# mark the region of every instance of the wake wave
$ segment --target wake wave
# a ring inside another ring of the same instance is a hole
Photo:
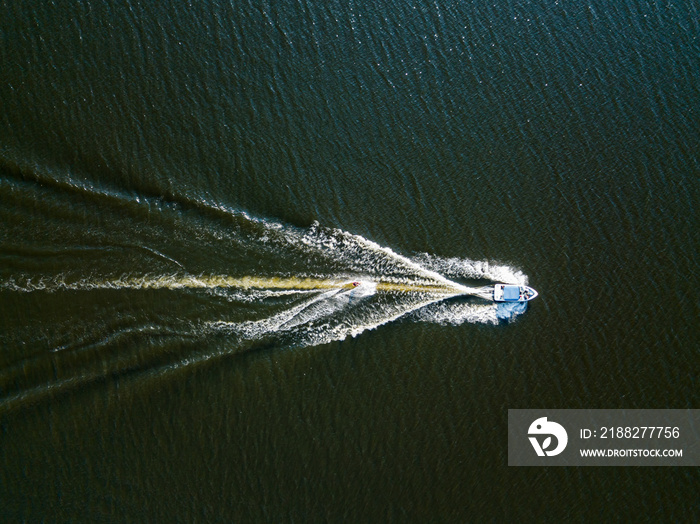
[[[314,340],[331,341],[355,335],[410,313],[410,318],[418,321],[457,325],[464,323],[496,323],[502,320],[511,320],[524,311],[524,304],[516,307],[490,303],[491,286],[468,287],[446,278],[478,279],[525,284],[528,278],[521,272],[510,267],[466,259],[446,258],[425,254],[410,259],[358,236],[335,230],[325,230],[319,234],[317,224],[303,235],[302,244],[320,252],[327,249],[346,262],[346,272],[330,278],[320,276],[247,276],[170,274],[166,275],[124,275],[111,279],[73,278],[69,275],[59,275],[55,277],[19,275],[0,283],[0,289],[18,292],[45,292],[110,290],[115,291],[140,290],[203,290],[211,296],[223,298],[230,303],[264,303],[272,299],[284,302],[282,310],[266,318],[236,322],[227,320],[205,321],[208,328],[238,333],[250,338],[312,324],[320,318],[326,318],[327,339],[315,333]],[[366,300],[379,293],[391,296],[391,300],[384,299],[383,308],[366,307]],[[445,302],[449,297],[481,297],[488,303]],[[342,326],[334,325],[334,314]],[[345,314],[352,308],[353,314]]]
[[[509,282],[526,282],[524,275],[507,267],[464,259],[421,256],[411,260],[359,237],[352,236],[353,241],[364,244],[368,249],[386,258],[386,267],[391,260],[407,268],[402,277],[395,267],[385,279],[376,281],[361,275],[359,280],[348,280],[348,275],[339,275],[335,278],[305,277],[269,277],[255,276],[235,277],[223,275],[161,275],[123,276],[111,279],[56,277],[13,277],[0,284],[0,288],[10,291],[58,293],[63,292],[162,290],[205,291],[210,297],[223,298],[231,305],[258,304],[262,318],[229,320],[225,318],[192,323],[191,334],[204,335],[208,332],[236,333],[242,339],[255,340],[278,333],[294,332],[295,340],[285,344],[295,346],[331,342],[354,336],[404,316],[410,320],[455,325],[466,323],[496,323],[513,319],[525,310],[525,304],[512,305],[496,304],[490,301],[492,287],[468,287],[451,281],[436,271],[441,270],[449,275],[464,278],[489,278]],[[483,302],[445,301],[451,297],[483,297]],[[362,261],[354,258],[355,269],[362,269]],[[370,266],[365,273],[376,273],[376,266]],[[263,306],[272,301],[276,306],[271,310]],[[71,348],[65,344],[51,351]]]
[[[488,287],[470,287],[459,282],[473,280],[526,284],[527,276],[517,269],[484,261],[428,255],[405,256],[363,237],[315,223],[307,228],[291,226],[202,201],[167,202],[78,187],[83,207],[74,208],[74,184],[40,187],[19,181],[3,180],[8,200],[16,199],[17,205],[0,208],[0,221],[11,212],[8,229],[0,232],[0,294],[22,315],[23,325],[11,324],[11,319],[3,317],[0,344],[7,349],[0,357],[0,407],[22,402],[29,396],[128,370],[172,369],[219,355],[245,352],[261,345],[277,348],[302,347],[346,339],[398,319],[449,325],[510,321],[526,308],[493,304]],[[171,361],[163,362],[163,348],[190,347],[188,341],[196,341],[197,352],[169,350]],[[46,215],[32,213],[34,201],[47,207]],[[100,228],[87,221],[92,216],[102,216]],[[35,240],[26,241],[25,230],[33,231]],[[43,216],[57,217],[48,222]]]
[[[506,265],[493,264],[487,261],[478,261],[453,257],[451,258],[445,258],[424,253],[415,257],[415,262],[426,268],[440,273],[446,277],[452,278],[469,279],[484,279],[509,284],[526,285],[528,282],[527,276],[519,270]]]
[[[328,288],[340,288],[352,286],[350,282],[307,278],[255,277],[232,277],[224,275],[182,275],[175,274],[158,276],[145,275],[141,276],[123,276],[112,280],[94,279],[84,279],[74,280],[61,276],[53,278],[40,277],[36,279],[28,278],[11,278],[0,286],[8,290],[25,292],[38,291],[56,292],[64,290],[82,291],[104,289],[118,290],[137,289],[168,289],[172,290],[185,289],[217,289],[236,288],[242,290],[250,290],[250,296],[260,298]]]

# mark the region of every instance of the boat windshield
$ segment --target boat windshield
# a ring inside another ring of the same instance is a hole
[[[520,296],[520,290],[519,286],[509,285],[503,287],[503,299],[511,301],[515,300],[519,300]]]

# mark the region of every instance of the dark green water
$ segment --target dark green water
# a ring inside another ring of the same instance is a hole
[[[4,521],[320,522],[538,520],[542,519],[690,521],[697,517],[698,471],[692,468],[507,468],[507,408],[697,408],[699,349],[698,196],[700,192],[700,9],[696,3],[635,0],[461,2],[199,2],[160,7],[154,3],[91,1],[56,3],[0,2],[0,514]],[[541,293],[528,309],[506,310],[472,296],[448,298],[444,288],[477,287],[500,281],[527,282]]]

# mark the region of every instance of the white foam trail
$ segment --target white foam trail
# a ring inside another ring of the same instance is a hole
[[[382,255],[409,270],[413,279],[418,275],[424,277],[427,281],[437,283],[441,285],[455,289],[456,293],[467,292],[467,288],[446,278],[436,271],[395,252],[389,248],[380,245],[359,235],[355,235],[338,229],[331,229],[332,233],[351,243],[359,247],[360,254],[369,252]],[[338,246],[339,242],[334,237],[326,235],[327,236],[314,236],[314,238],[322,238],[321,244],[332,250],[338,250]],[[315,231],[319,223],[315,223],[312,227],[311,231]],[[313,243],[307,237],[304,241],[307,245]],[[357,256],[357,253],[353,253],[352,256]]]
[[[425,253],[409,258],[364,237],[338,229],[324,228],[316,222],[306,229],[286,225],[273,220],[257,218],[245,212],[200,198],[186,198],[183,203],[217,211],[235,220],[236,227],[227,229],[212,227],[212,233],[221,238],[229,238],[242,243],[254,252],[257,247],[267,256],[271,253],[291,260],[298,257],[311,268],[339,268],[329,274],[280,278],[248,277],[235,278],[224,275],[126,275],[113,279],[70,278],[66,276],[46,277],[18,276],[0,284],[0,288],[18,291],[45,291],[111,289],[200,289],[234,303],[253,303],[270,298],[289,299],[293,302],[286,310],[267,319],[251,321],[240,325],[253,336],[264,330],[271,332],[291,330],[345,310],[350,306],[352,297],[370,296],[378,291],[368,281],[351,293],[346,289],[347,279],[365,275],[371,280],[380,282],[381,291],[397,293],[396,306],[383,305],[391,311],[369,311],[364,320],[355,327],[328,325],[329,330],[338,329],[353,335],[419,308],[454,295],[469,294],[489,299],[492,291],[487,288],[473,288],[457,283],[452,279],[482,279],[515,284],[527,284],[527,277],[520,271],[506,265],[453,257],[439,257]],[[421,317],[440,323],[491,322],[499,316],[493,311],[500,311],[497,306],[449,302],[426,308]],[[177,211],[179,203],[139,197],[108,189],[88,187],[69,177],[65,185],[77,191],[100,195],[117,203],[122,202]],[[143,249],[181,268],[184,264],[155,247],[140,245]],[[431,287],[439,291],[435,296],[431,294]],[[310,297],[298,304],[299,297]],[[411,292],[420,298],[410,297]]]
[[[527,276],[521,271],[506,265],[495,264],[488,261],[477,261],[464,258],[448,257],[440,257],[424,253],[415,257],[415,262],[425,267],[451,278],[476,279],[487,279],[492,281],[510,284],[527,285]]]
[[[263,335],[283,331],[287,331],[304,324],[309,324],[315,321],[333,314],[352,305],[357,306],[361,300],[374,295],[376,291],[376,284],[369,282],[363,282],[361,286],[351,289],[332,289],[318,294],[282,312],[264,320],[235,323],[223,321],[207,323],[212,327],[219,328],[225,328],[229,330],[239,332],[247,338],[258,338]]]
[[[26,384],[25,392],[3,392],[12,405],[53,389],[73,387],[109,373],[118,373],[127,368],[157,374],[222,355],[246,351],[261,340],[276,348],[300,347],[343,340],[407,316],[412,320],[451,325],[467,323],[494,323],[514,319],[526,309],[526,304],[497,304],[453,296],[468,294],[490,299],[491,288],[470,288],[453,280],[483,280],[525,285],[527,277],[515,268],[488,262],[423,254],[409,258],[364,237],[315,223],[309,228],[300,228],[253,216],[218,203],[196,198],[146,198],[113,190],[88,187],[69,177],[66,182],[47,182],[50,187],[101,196],[96,202],[108,205],[115,216],[133,214],[139,221],[144,207],[158,212],[159,223],[173,224],[175,246],[171,251],[170,239],[161,238],[160,229],[145,229],[141,234],[149,240],[132,243],[131,232],[119,248],[141,250],[110,266],[109,247],[102,262],[97,251],[87,257],[74,246],[61,246],[61,237],[47,247],[66,267],[60,275],[17,274],[0,284],[0,291],[47,292],[106,290],[164,290],[173,290],[173,300],[183,300],[183,307],[163,307],[167,302],[160,294],[144,325],[127,305],[133,293],[116,293],[96,299],[84,318],[76,319],[73,308],[36,331],[33,326],[12,335],[11,344],[40,343],[54,360],[75,352],[115,347],[131,337],[174,339],[211,337],[215,333],[229,335],[202,345],[202,350],[151,370],[140,353],[113,362],[113,369],[86,358],[85,375],[34,387],[31,376],[39,376],[47,360],[42,352],[13,369],[0,372],[6,383]],[[104,277],[91,273],[94,267],[123,267],[125,260],[139,270],[157,273]],[[228,267],[252,276],[193,273]],[[53,301],[80,304],[81,296],[58,296]],[[35,268],[56,266],[43,264],[40,249]],[[189,258],[188,253],[200,249],[203,256]],[[197,209],[198,213],[182,214],[183,207]],[[351,283],[360,280],[362,285],[353,288]],[[151,360],[161,362],[160,353]]]
[[[318,295],[270,319],[261,322],[255,323],[264,326],[264,331],[269,332],[275,332],[283,330],[288,330],[300,325],[309,323],[320,318],[328,316],[341,309],[348,302],[342,299],[345,297],[341,290],[329,290]]]
[[[415,320],[446,325],[459,325],[467,323],[497,324],[502,321],[508,322],[513,320],[526,311],[527,303],[490,303],[486,304],[476,303],[454,303],[444,302],[433,303],[418,311],[412,316]]]
[[[221,297],[232,303],[252,303],[261,301],[270,298],[275,298],[299,296],[309,295],[318,293],[318,290],[312,289],[271,290],[269,289],[253,289],[243,290],[232,288],[219,288],[216,287],[207,289],[208,293],[213,296]]]
[[[307,318],[298,318],[307,309],[326,300],[335,298],[342,293],[349,299],[352,295],[353,291],[328,291],[289,310],[264,320],[252,322],[236,322],[220,321],[206,323],[211,330],[237,334],[248,340],[256,340],[268,335],[292,330],[303,327],[304,329],[295,333],[297,337],[292,345],[316,345],[343,340],[349,336],[355,337],[367,330],[371,330],[409,314],[439,300],[436,296],[424,297],[411,303],[392,306],[383,305],[378,314],[368,316],[365,320],[352,323],[341,322],[334,325],[327,323],[313,327],[313,321],[318,321],[343,309],[347,309],[349,302],[337,303],[325,309],[319,309]],[[364,290],[356,298],[361,300],[375,294]]]
[[[466,322],[473,323],[477,323],[494,324],[498,323],[497,309],[495,304],[455,304],[443,302],[429,305],[414,314],[413,317],[415,320],[446,325],[460,325]]]
[[[130,289],[224,289],[228,288],[245,290],[258,297],[271,296],[278,296],[311,290],[347,287],[349,283],[339,279],[335,280],[291,277],[284,278],[276,277],[232,277],[224,275],[165,275],[155,276],[147,275],[135,276],[125,275],[112,279],[85,279],[71,280],[63,274],[55,277],[24,278],[11,278],[6,282],[0,284],[0,288],[23,292],[41,291],[52,292],[65,290],[84,291],[103,289],[121,290]]]

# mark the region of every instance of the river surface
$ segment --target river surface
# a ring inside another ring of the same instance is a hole
[[[696,2],[641,0],[527,1],[207,1],[170,3],[104,0],[26,2],[0,0],[0,516],[7,522],[399,522],[530,521],[544,518],[690,520],[697,515],[698,471],[692,468],[508,468],[507,463],[508,408],[698,408],[699,331],[700,8]],[[484,288],[498,282],[529,284],[540,293],[528,306],[500,306],[485,299]]]

